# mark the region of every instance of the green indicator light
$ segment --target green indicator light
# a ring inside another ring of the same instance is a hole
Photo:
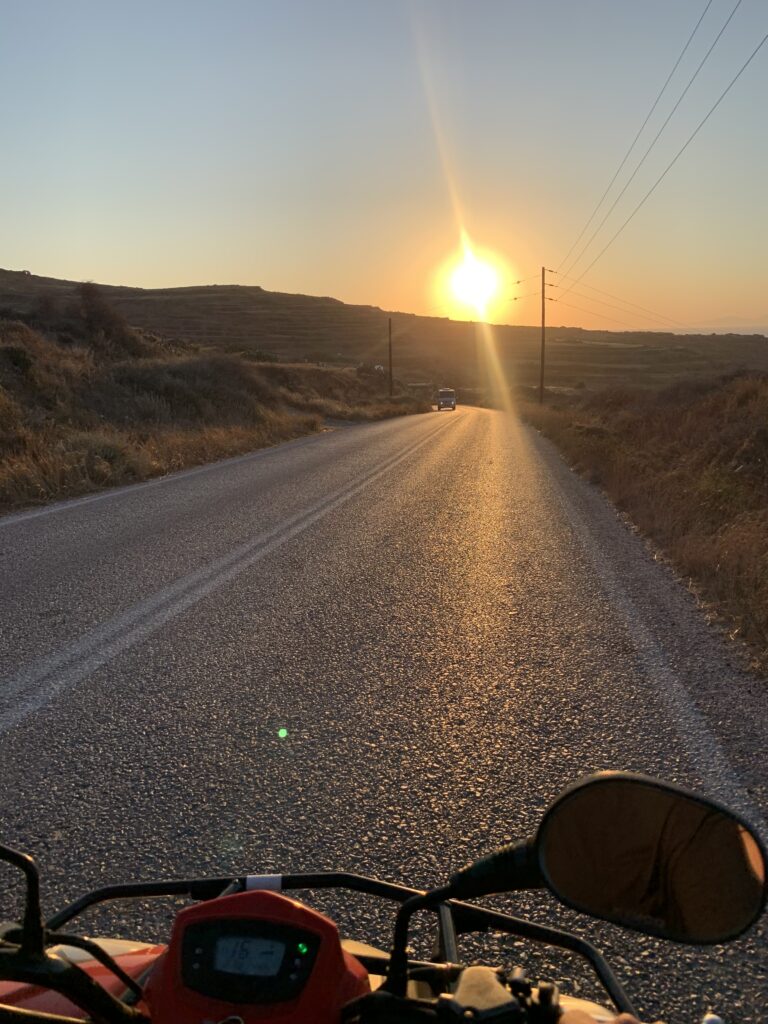
[[[278,738],[283,739],[285,739],[288,735],[288,729],[283,727],[278,730]]]
[[[308,951],[308,945],[303,942],[299,942],[296,947],[297,951],[300,955],[306,955]]]

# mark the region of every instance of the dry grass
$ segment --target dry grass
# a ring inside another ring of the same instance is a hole
[[[185,350],[127,326],[93,290],[83,289],[80,306],[47,323],[0,320],[0,509],[6,510],[139,480],[219,458],[225,458],[322,429],[325,419],[372,419],[418,411],[426,408],[405,394],[388,400],[383,375],[350,370],[256,362],[233,355]]]
[[[407,381],[493,392],[497,384],[489,369],[498,359],[511,386],[536,386],[539,376],[540,329],[535,326],[501,326],[492,328],[496,356],[489,361],[486,337],[475,324],[438,317],[420,317],[401,312],[390,313],[372,306],[353,306],[328,298],[270,292],[258,287],[216,285],[184,288],[148,289],[100,286],[96,298],[103,297],[128,323],[186,347],[198,345],[247,358],[271,357],[280,362],[319,361],[330,365],[387,364],[387,321],[391,314],[396,374]],[[714,376],[745,368],[768,371],[768,344],[762,335],[679,335],[656,331],[588,331],[556,324],[554,318],[547,334],[547,386],[595,390],[628,382],[645,387],[662,387],[674,379]],[[12,318],[36,315],[44,321],[56,313],[66,315],[79,291],[76,283],[0,269],[0,314]],[[97,303],[91,319],[109,326],[113,317]]]
[[[552,407],[524,406],[524,416],[556,442],[578,469],[601,486],[647,536],[654,540],[682,573],[693,580],[704,600],[711,602],[735,634],[748,641],[762,670],[768,669],[768,376],[744,374],[709,382],[682,383],[657,393],[630,390],[610,391],[581,402]]]

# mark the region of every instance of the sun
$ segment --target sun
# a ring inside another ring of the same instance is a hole
[[[491,264],[477,258],[469,246],[465,244],[463,254],[463,261],[451,272],[450,283],[454,297],[463,304],[474,308],[480,318],[485,319],[488,305],[498,290],[499,286],[499,274]]]
[[[506,316],[510,298],[511,284],[519,275],[505,257],[490,248],[475,245],[463,229],[460,234],[459,246],[451,252],[435,270],[431,286],[433,309],[448,313],[451,318],[484,322],[503,322],[499,319]]]

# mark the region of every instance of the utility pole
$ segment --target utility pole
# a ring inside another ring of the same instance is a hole
[[[393,375],[392,352],[392,318],[388,317],[388,356],[389,364],[388,368],[389,372],[389,396],[393,397]]]
[[[545,318],[546,298],[545,292],[546,286],[545,277],[546,269],[542,265],[541,272],[541,343],[540,368],[539,405],[543,404],[544,388],[545,360],[546,316]]]

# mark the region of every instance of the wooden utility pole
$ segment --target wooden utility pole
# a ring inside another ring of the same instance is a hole
[[[388,320],[388,357],[389,363],[388,367],[389,375],[389,396],[393,397],[393,374],[392,351],[392,319],[391,316]]]
[[[542,265],[541,276],[541,343],[540,368],[539,404],[543,404],[544,390],[545,358],[545,347],[546,325],[545,308],[546,298],[545,291],[546,287],[545,276],[546,270]]]

